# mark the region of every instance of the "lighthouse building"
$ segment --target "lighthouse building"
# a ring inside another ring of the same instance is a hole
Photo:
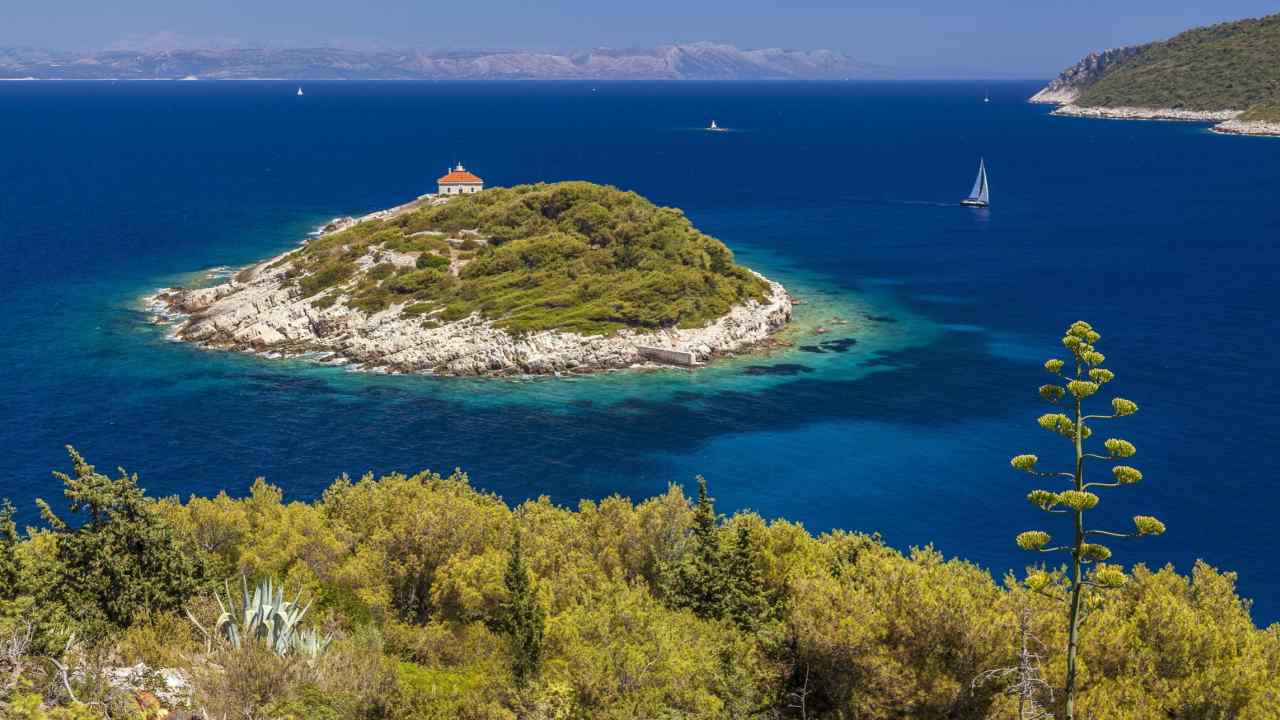
[[[456,167],[438,179],[438,194],[443,196],[473,193],[478,192],[483,189],[483,180],[479,177],[465,169],[460,162]]]

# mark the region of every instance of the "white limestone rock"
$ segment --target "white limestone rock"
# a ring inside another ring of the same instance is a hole
[[[370,314],[338,302],[326,308],[317,308],[285,279],[290,266],[280,257],[244,270],[225,283],[210,288],[162,290],[153,297],[158,313],[182,313],[171,336],[206,347],[293,355],[322,352],[331,361],[349,361],[365,369],[446,375],[548,374],[626,368],[645,361],[637,347],[643,346],[694,352],[700,360],[743,351],[764,343],[792,318],[792,300],[780,284],[767,280],[770,294],[763,300],[752,300],[732,308],[729,313],[699,328],[673,328],[643,331],[627,329],[606,336],[550,331],[514,335],[477,315],[429,327],[422,317],[402,315],[404,304]],[[417,258],[383,250],[378,261],[407,265]]]

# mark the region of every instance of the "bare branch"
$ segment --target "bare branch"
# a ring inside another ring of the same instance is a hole
[[[1041,697],[1047,697],[1047,704],[1053,704],[1053,688],[1044,678],[1041,653],[1035,651],[1044,649],[1043,643],[1030,632],[1031,610],[1024,605],[1018,612],[1018,631],[1020,646],[1017,666],[989,670],[978,675],[971,683],[972,688],[993,682],[1005,684],[1004,695],[1018,699],[1018,720],[1051,720],[1052,716],[1041,702]]]
[[[1120,533],[1111,531],[1099,530],[1086,530],[1085,535],[1100,535],[1110,537],[1125,539],[1131,539],[1137,537],[1137,535],[1129,533]]]
[[[810,675],[810,666],[806,663],[805,667],[804,682],[800,690],[787,694],[792,700],[788,707],[799,709],[801,720],[807,720],[807,699],[811,691],[809,687]]]
[[[1066,471],[1030,471],[1034,474],[1043,477],[1055,477],[1064,478],[1070,480],[1074,480],[1074,474]]]

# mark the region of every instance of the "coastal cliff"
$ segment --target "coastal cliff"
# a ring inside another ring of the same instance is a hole
[[[1280,122],[1259,110],[1280,102],[1276,88],[1280,86],[1280,14],[1193,29],[1167,40],[1091,54],[1069,68],[1029,99],[1033,102],[1061,105],[1053,114],[1089,118],[1162,120],[1216,123],[1216,132],[1258,135],[1280,135]]]
[[[1140,46],[1128,46],[1090,54],[1074,65],[1065,70],[1045,87],[1030,98],[1030,102],[1045,104],[1069,104],[1075,101],[1088,87],[1096,82],[1109,70],[1124,60],[1138,54],[1143,50]]]
[[[159,316],[174,324],[172,337],[205,347],[289,356],[306,355],[378,371],[446,375],[502,375],[583,372],[631,367],[669,350],[696,363],[770,344],[770,336],[789,322],[793,305],[784,287],[736,264],[723,244],[695,230],[677,210],[656,207],[636,195],[588,183],[562,183],[491,190],[450,199],[431,197],[362,218],[335,221],[301,247],[243,269],[221,284],[205,288],[161,290],[150,301]]]

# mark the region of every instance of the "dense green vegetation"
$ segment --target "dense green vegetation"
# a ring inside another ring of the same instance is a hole
[[[1020,618],[1043,644],[1045,676],[1063,677],[1068,607],[1008,577],[1000,584],[982,569],[925,547],[904,555],[871,536],[839,531],[815,537],[797,524],[744,512],[721,517],[703,485],[694,503],[677,486],[639,504],[618,496],[565,509],[543,499],[512,507],[470,485],[464,474],[340,478],[314,503],[286,502],[280,489],[258,480],[245,498],[138,499],[131,477],[111,480],[73,456],[75,471],[62,478],[71,502],[90,491],[96,502],[79,506],[94,519],[74,529],[51,520],[16,537],[0,531],[0,568],[16,567],[20,582],[0,602],[0,716],[12,718],[139,718],[135,698],[107,681],[109,669],[135,664],[180,669],[191,682],[192,702],[215,718],[415,718],[1010,718],[1017,702],[1003,682],[975,682],[985,671],[1017,664]],[[1280,625],[1260,631],[1234,589],[1234,576],[1198,563],[1189,576],[1136,566],[1118,588],[1085,594],[1076,706],[1089,718],[1269,719],[1280,717]],[[218,603],[233,607],[273,605],[292,632],[323,633],[323,648],[302,651],[304,643],[268,641],[261,624],[240,626],[234,644]],[[253,582],[273,578],[290,589],[273,602],[250,599]],[[174,561],[150,565],[146,578],[126,569],[164,544]],[[134,605],[131,615],[100,584],[109,576]],[[1061,570],[1032,570],[1046,588],[1068,582]],[[71,548],[102,548],[97,558]],[[1060,713],[1061,693],[1047,704]]]
[[[1280,14],[1193,29],[1168,40],[1147,45],[1142,52],[1120,61],[1083,92],[1075,104],[1090,106],[1127,106],[1197,110],[1244,110],[1258,105],[1280,103]]]
[[[366,222],[310,242],[289,257],[291,281],[320,308],[340,301],[370,313],[406,302],[410,314],[432,321],[456,320],[477,312],[511,331],[561,329],[585,333],[610,332],[624,327],[647,328],[699,325],[727,313],[732,305],[766,294],[765,282],[733,262],[733,255],[722,243],[696,230],[678,209],[659,208],[636,194],[584,181],[490,189],[437,204],[426,204],[387,220]],[[417,256],[413,266],[380,261],[387,250]]]

